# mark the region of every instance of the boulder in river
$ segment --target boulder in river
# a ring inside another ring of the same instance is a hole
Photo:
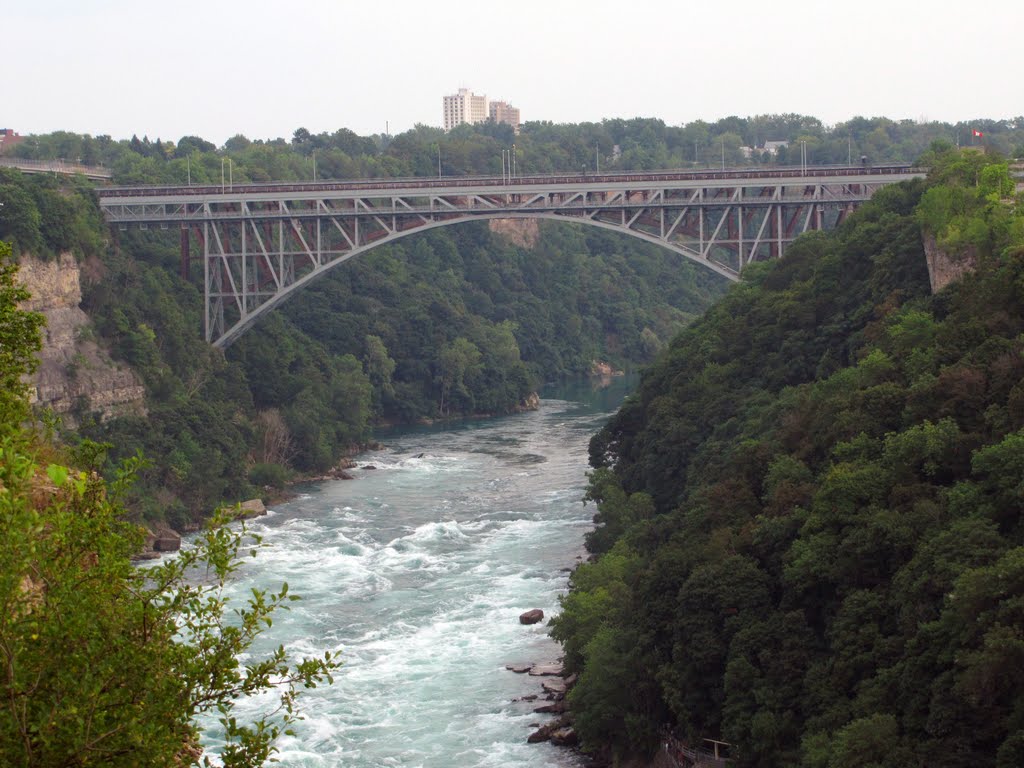
[[[268,514],[267,510],[262,500],[257,498],[240,503],[235,519],[249,519]]]
[[[507,664],[505,668],[510,671],[519,674],[530,672],[533,667],[533,664]]]
[[[542,687],[544,691],[554,694],[563,694],[566,692],[567,688],[565,681],[558,678],[547,679],[542,682]]]
[[[544,612],[540,609],[532,609],[520,615],[519,620],[522,625],[530,625],[538,623],[544,618]]]
[[[154,552],[166,552],[179,551],[181,544],[181,538],[178,533],[165,524],[157,524],[154,528],[153,539],[151,547]]]
[[[560,746],[575,746],[578,742],[578,737],[572,727],[564,727],[550,732],[550,740],[553,745]]]
[[[564,714],[567,710],[567,703],[563,698],[550,704],[540,706],[533,709],[534,713],[549,714]]]
[[[559,734],[559,743],[568,745],[571,742],[567,741],[573,737],[564,731],[572,731],[571,724],[571,719],[569,715],[564,715],[552,722],[542,726],[528,737],[528,743],[537,743],[553,739],[555,733]]]

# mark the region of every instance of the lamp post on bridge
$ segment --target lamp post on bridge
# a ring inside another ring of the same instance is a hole
[[[222,183],[222,195],[225,191],[225,160],[227,161],[228,173],[228,189],[233,189],[233,172],[232,159],[222,157],[221,169]]]

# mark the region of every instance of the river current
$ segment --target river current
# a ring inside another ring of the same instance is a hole
[[[527,745],[530,725],[551,718],[532,711],[545,701],[515,701],[525,695],[541,693],[541,679],[504,670],[507,663],[554,661],[560,647],[547,636],[547,622],[523,627],[518,614],[535,607],[552,616],[567,585],[568,571],[584,554],[583,540],[595,508],[583,505],[588,441],[622,399],[628,382],[618,379],[608,388],[579,387],[548,393],[537,411],[446,428],[401,432],[384,439],[384,449],[358,457],[353,479],[302,487],[298,497],[250,524],[266,545],[229,587],[238,602],[253,588],[276,588],[283,581],[303,599],[278,615],[254,652],[283,643],[293,657],[337,651],[343,663],[332,685],[304,693],[299,702],[305,717],[293,736],[280,739],[278,758],[284,766],[344,766],[348,768],[491,768],[575,766],[579,761],[568,751],[545,744]],[[265,702],[246,702],[239,711],[255,706]],[[206,746],[216,752],[216,737]]]

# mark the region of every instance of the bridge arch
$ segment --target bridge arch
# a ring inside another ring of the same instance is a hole
[[[443,227],[495,219],[544,219],[566,224],[586,224],[633,237],[669,250],[713,271],[731,281],[739,280],[738,273],[718,263],[702,258],[698,252],[685,246],[669,243],[651,235],[600,221],[589,219],[571,219],[552,213],[489,213],[426,223],[421,226],[393,233],[369,243],[355,247],[342,255],[303,274],[281,290],[276,292],[252,310],[241,316],[231,325],[212,338],[208,331],[207,338],[216,348],[226,348],[257,323],[261,317],[290,298],[297,292],[353,258],[380,246],[389,245],[408,237]],[[207,329],[217,328],[217,317],[210,316],[219,310],[207,300]]]

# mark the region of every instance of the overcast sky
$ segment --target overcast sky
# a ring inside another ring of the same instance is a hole
[[[673,125],[734,115],[793,112],[815,115],[830,125],[857,115],[951,121],[1024,115],[1023,1],[1005,0],[955,4],[948,0],[789,0],[748,2],[744,0],[518,0],[507,2],[436,0],[276,0],[176,0],[10,0],[0,12],[0,125],[26,134],[64,130],[123,138],[136,134],[169,140],[195,134],[219,144],[239,132],[251,138],[289,137],[300,125],[315,133],[347,127],[360,134],[399,133],[418,123],[440,126],[442,97],[464,86],[520,107],[522,119],[576,122],[615,117],[658,117]]]

